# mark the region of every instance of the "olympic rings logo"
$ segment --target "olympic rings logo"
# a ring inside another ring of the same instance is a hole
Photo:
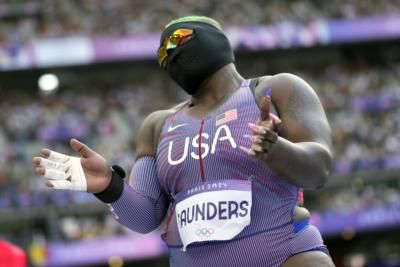
[[[213,232],[215,232],[213,228],[200,228],[198,229],[197,229],[195,233],[196,233],[196,235],[200,236],[209,237],[215,233]]]

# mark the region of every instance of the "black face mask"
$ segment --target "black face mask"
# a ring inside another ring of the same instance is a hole
[[[208,78],[222,67],[230,63],[234,62],[234,56],[233,51],[227,38],[222,31],[207,23],[201,22],[179,22],[170,26],[164,30],[161,36],[161,46],[166,37],[170,36],[176,29],[194,29],[194,37],[185,43],[173,49],[168,51],[168,56],[166,68],[171,78],[177,82],[188,94],[193,95],[199,88],[202,82]]]

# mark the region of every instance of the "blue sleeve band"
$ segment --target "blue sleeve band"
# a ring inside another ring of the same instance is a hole
[[[297,233],[299,232],[309,225],[309,219],[305,219],[303,220],[294,222],[293,226],[294,228],[294,232]]]

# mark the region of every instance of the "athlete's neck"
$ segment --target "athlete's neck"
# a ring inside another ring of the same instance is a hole
[[[238,89],[244,78],[238,73],[233,63],[232,63],[225,66],[219,70],[209,78],[203,82],[197,93],[192,96],[191,105],[193,106],[200,105],[212,108],[220,103],[224,99]]]

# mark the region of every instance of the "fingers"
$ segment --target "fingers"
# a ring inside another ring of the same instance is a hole
[[[49,150],[48,153],[49,151],[48,159],[51,161],[63,163],[65,163],[69,160],[69,156],[53,151]]]
[[[260,112],[260,118],[261,120],[265,120],[269,119],[270,109],[270,97],[268,96],[264,96],[261,103]]]
[[[71,157],[67,156],[68,160],[64,162],[66,155],[51,151],[48,158],[38,157],[33,157],[32,162],[37,166],[35,170],[37,174],[41,175],[46,179],[45,182],[46,186],[56,189],[65,189],[79,191],[87,191],[87,183],[86,179],[85,174],[81,165],[81,158],[77,157]],[[55,159],[60,161],[50,160],[50,158]]]
[[[41,150],[41,155],[46,158],[48,158],[51,152],[52,151],[46,148],[45,148]]]
[[[55,170],[51,169],[45,169],[44,177],[50,180],[67,180],[68,177],[69,179],[69,174],[65,172]]]
[[[45,172],[45,169],[42,167],[37,167],[35,170],[37,174],[38,174],[42,176],[44,176]]]
[[[272,148],[274,144],[275,143],[268,142],[264,142],[266,143],[259,144],[253,143],[250,148],[242,147],[244,146],[239,146],[239,148],[250,156],[253,157],[258,158],[262,158],[266,155],[268,154],[268,153]]]
[[[270,123],[262,123],[267,126],[251,123],[247,124],[252,131],[252,135],[244,135],[245,138],[249,138],[252,142],[251,146],[250,148],[240,147],[241,150],[245,152],[250,156],[258,158],[261,158],[268,154],[276,142],[278,138],[278,134],[275,130],[275,126],[274,121],[280,123],[280,119],[276,116],[272,117],[271,115],[270,119]]]
[[[34,157],[33,156],[32,161],[35,165],[39,165],[41,160],[41,157]]]
[[[70,173],[68,169],[65,173],[65,171],[61,171],[52,169],[47,169],[44,167],[37,167],[35,170],[37,174],[41,175],[50,180],[65,180],[69,178],[70,177]]]
[[[241,146],[239,146],[240,149],[250,156],[255,157],[256,157],[256,155],[255,151],[254,151],[251,149]]]
[[[67,180],[52,180],[50,181],[46,181],[46,185],[55,189],[65,190],[70,189],[71,189],[71,182]]]
[[[260,118],[261,120],[265,120],[269,119],[270,109],[271,98],[270,96],[271,92],[271,88],[269,86],[266,90],[265,95],[262,100],[260,108]]]
[[[78,152],[85,158],[87,158],[92,156],[96,153],[88,147],[88,146],[81,142],[76,139],[71,139],[70,144],[70,145],[74,150]]]
[[[270,152],[275,143],[267,141],[264,141],[260,143],[252,143],[251,147],[249,148],[248,148],[241,146],[239,148],[250,156],[253,157],[262,159],[264,157]]]
[[[249,128],[252,130],[253,134],[265,134],[265,133],[267,129],[266,127],[256,124],[252,123],[248,123]]]
[[[47,149],[43,149],[42,151],[42,155],[46,157],[34,157],[32,158],[32,162],[36,165],[42,168],[37,168],[37,170],[38,174],[43,175],[44,175],[43,171],[41,170],[53,170],[62,172],[67,173],[71,165],[69,156],[53,151]]]
[[[274,127],[274,131],[279,133],[282,127],[282,122],[280,118],[274,114],[272,113],[270,113],[270,118],[272,122],[272,124]]]
[[[248,124],[253,133],[253,136],[258,137],[262,140],[266,140],[271,142],[275,142],[276,139],[278,134],[274,131],[273,130],[263,126],[251,123]],[[252,139],[253,143],[256,139]]]
[[[272,131],[267,131],[265,134],[261,135],[254,135],[250,136],[248,135],[244,135],[245,138],[250,138],[252,142],[252,144],[255,144],[263,146],[265,144],[269,145],[269,143],[275,143],[278,137],[278,134]]]
[[[36,173],[40,175],[46,177],[50,177],[51,175],[51,178],[49,178],[45,181],[45,185],[48,187],[57,189],[59,189],[55,187],[53,183],[57,181],[53,180],[54,176],[53,178],[54,173],[50,172],[49,174],[49,171],[42,167],[37,167],[35,171],[36,171]],[[62,177],[62,174],[57,174],[58,178]]]
[[[39,163],[36,163],[36,164],[47,169],[52,169],[60,171],[66,172],[70,166],[70,163],[68,164],[69,159],[65,164],[63,163],[58,162],[54,161],[44,158],[34,158],[34,160]]]

